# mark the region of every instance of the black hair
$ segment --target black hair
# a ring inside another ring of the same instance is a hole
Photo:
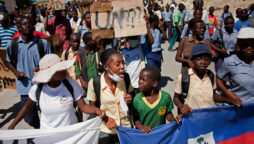
[[[100,60],[103,66],[106,65],[111,56],[115,54],[120,54],[116,49],[110,48],[111,49],[107,49],[104,51],[103,52],[100,57]]]
[[[225,5],[224,7],[228,9],[229,9],[229,5]]]
[[[198,8],[193,12],[193,16],[197,11],[201,11],[202,13],[203,9],[202,8]]]
[[[73,14],[73,12],[77,13],[77,10],[73,9],[72,12]]]
[[[92,40],[92,33],[90,32],[86,32],[83,36],[83,38],[82,38],[85,44]]]
[[[80,35],[77,33],[72,33],[70,36],[70,40],[72,40],[72,37],[76,37],[75,36],[79,38],[80,38]]]
[[[152,16],[151,14],[149,18],[149,22],[151,25],[154,21],[155,22],[159,20],[159,17],[157,15],[152,14]]]
[[[84,16],[87,16],[85,15],[90,14],[90,11],[86,11],[88,12],[85,12]]]
[[[224,25],[228,19],[232,19],[234,22],[234,20],[233,16],[227,16],[224,21]]]
[[[10,14],[5,14],[3,20],[2,21],[2,25],[4,29],[7,29],[10,25],[9,24],[9,20],[11,20],[11,24],[13,24],[13,16]]]
[[[195,26],[197,23],[203,23],[205,22],[201,19],[194,18],[190,20],[188,25],[190,30],[192,30]]]
[[[149,66],[145,67],[143,70],[142,68],[143,73],[145,71],[150,73],[150,78],[154,81],[155,81],[159,82],[161,78],[161,74],[159,69],[155,67],[151,66]]]

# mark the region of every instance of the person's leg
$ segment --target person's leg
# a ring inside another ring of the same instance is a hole
[[[168,22],[168,42],[172,41],[171,40],[171,36],[172,26],[171,22]]]
[[[168,49],[168,50],[172,50],[173,47],[175,43],[178,38],[178,32],[176,27],[174,27],[173,30],[173,35],[171,39],[170,45]]]
[[[24,119],[25,121],[26,122],[31,126],[37,129],[41,128],[40,127],[40,119],[39,119],[37,106],[35,105],[30,112],[26,115]],[[28,98],[28,95],[21,95],[21,104],[22,108],[26,103]]]

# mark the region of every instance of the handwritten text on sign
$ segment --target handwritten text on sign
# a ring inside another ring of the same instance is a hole
[[[13,73],[10,69],[6,67],[5,58],[6,60],[6,49],[2,48],[0,48],[0,82],[1,80],[0,86],[0,90],[1,88],[12,89],[16,89],[15,79],[15,75]]]
[[[146,34],[147,30],[146,29],[146,23],[144,19],[143,20],[144,12],[144,7],[142,2],[138,2],[141,0],[136,1],[130,0],[132,1],[112,1],[112,3],[113,11],[111,7],[110,8],[101,7],[97,7],[96,2],[94,3],[92,7],[96,7],[92,10],[91,9],[92,15],[92,25],[93,33],[94,35],[94,30],[98,30],[95,32],[106,30],[113,29],[114,35],[114,37],[124,37],[129,36]],[[102,37],[105,38],[113,38],[111,37]],[[105,35],[105,31],[103,34]],[[111,6],[111,2],[110,5]]]
[[[48,7],[53,9],[56,10],[61,10],[65,9],[65,0],[48,0]]]
[[[113,1],[112,3],[113,9],[114,27],[114,31],[115,37],[122,37],[129,36],[146,34],[147,30],[146,27],[146,23],[143,17],[144,17],[144,7],[143,3],[135,1]]]

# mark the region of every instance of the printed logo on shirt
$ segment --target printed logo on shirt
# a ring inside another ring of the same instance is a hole
[[[62,96],[60,99],[60,103],[63,105],[67,105],[69,102],[69,98],[66,96]]]
[[[188,139],[188,144],[215,144],[215,141],[213,136],[213,132],[210,132],[210,133],[198,136],[199,137]]]
[[[165,106],[161,106],[158,111],[158,115],[161,115],[159,116],[164,115],[165,115],[166,111],[166,107]]]

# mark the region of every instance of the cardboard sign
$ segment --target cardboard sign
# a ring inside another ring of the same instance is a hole
[[[16,89],[15,76],[12,71],[8,68],[7,67],[5,62],[6,58],[6,49],[4,48],[0,48],[0,89],[6,88],[7,89]]]
[[[142,35],[147,33],[146,23],[143,17],[144,17],[144,6],[143,1],[138,0],[136,1],[132,1],[134,0],[130,1],[113,1],[112,4],[113,8],[114,26],[114,31],[115,37],[122,37],[138,35]]]
[[[48,7],[53,9],[56,10],[61,10],[65,9],[65,0],[48,0]]]
[[[123,37],[130,36],[146,34],[147,33],[146,24],[146,23],[143,17],[144,17],[144,8],[143,1],[141,0],[119,1],[121,0],[112,0],[112,2],[95,2],[91,5],[90,9],[91,13],[91,17],[92,33],[94,39],[97,35],[104,39],[105,38]]]
[[[113,25],[112,5],[112,3],[110,2],[103,2],[99,1],[93,3],[90,8],[91,15],[91,19],[92,35],[93,39],[99,36],[104,39],[105,38],[114,38]]]

